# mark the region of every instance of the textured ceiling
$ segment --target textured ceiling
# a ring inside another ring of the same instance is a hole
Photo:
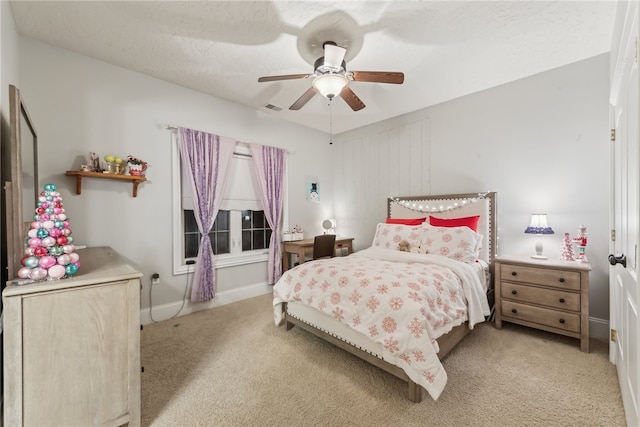
[[[526,1],[460,2],[438,1],[353,1],[347,2],[313,1],[296,2],[280,1],[62,1],[12,1],[12,7],[19,34],[192,89],[254,108],[280,118],[324,131],[329,131],[329,109],[332,117],[332,132],[338,133],[406,113],[610,51],[615,1]],[[311,84],[311,79],[258,83],[260,76],[313,73],[313,61],[322,55],[322,42],[331,40],[346,48],[347,69],[355,71],[401,71],[406,75],[403,85],[354,82],[348,84],[367,106],[355,113],[340,98],[330,102],[318,94],[298,112],[287,109]],[[278,113],[264,107],[267,103],[283,108]]]

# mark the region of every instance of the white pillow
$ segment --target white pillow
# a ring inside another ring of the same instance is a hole
[[[403,240],[407,240],[411,244],[415,244],[419,243],[421,239],[422,229],[421,225],[412,226],[399,224],[393,224],[379,223],[377,226],[376,231],[372,245],[372,247],[377,247],[387,249],[398,250],[398,244]]]
[[[424,223],[422,226],[422,233],[421,244],[426,253],[445,256],[466,263],[474,263],[478,257],[483,236],[475,232],[468,227],[464,226],[458,227],[437,227]]]

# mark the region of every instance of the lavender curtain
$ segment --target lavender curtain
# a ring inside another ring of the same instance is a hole
[[[210,242],[209,233],[213,225],[222,200],[230,164],[236,141],[224,137],[184,128],[179,128],[179,145],[182,167],[187,173],[193,196],[195,217],[201,237],[194,275],[191,296],[191,302],[200,302],[210,300],[215,296],[215,270],[213,264],[213,253]]]
[[[260,188],[259,194],[264,207],[265,216],[272,230],[269,246],[268,265],[268,283],[273,284],[279,279],[282,274],[281,253],[280,241],[283,204],[284,180],[286,157],[286,150],[262,145],[250,144],[253,159]]]

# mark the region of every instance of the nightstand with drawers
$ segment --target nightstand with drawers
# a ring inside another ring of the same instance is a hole
[[[514,256],[502,256],[495,259],[495,282],[496,310],[495,325],[500,330],[503,321],[519,324],[579,339],[581,352],[589,352],[589,279],[590,265],[586,263],[548,259],[544,260]]]

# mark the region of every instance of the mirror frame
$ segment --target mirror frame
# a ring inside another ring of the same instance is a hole
[[[23,161],[29,162],[29,166],[33,165],[34,186],[33,203],[34,210],[37,204],[39,191],[38,166],[37,133],[23,99],[21,97],[19,89],[13,85],[9,85],[10,121],[10,147],[11,181],[5,183],[6,198],[7,254],[7,267],[9,280],[16,278],[24,252],[27,230],[31,220],[25,221],[23,205],[24,201],[23,188]],[[23,159],[22,152],[24,143],[33,144],[33,159]],[[22,132],[27,130],[22,128],[24,122],[27,126],[33,140],[28,142],[22,140]]]

